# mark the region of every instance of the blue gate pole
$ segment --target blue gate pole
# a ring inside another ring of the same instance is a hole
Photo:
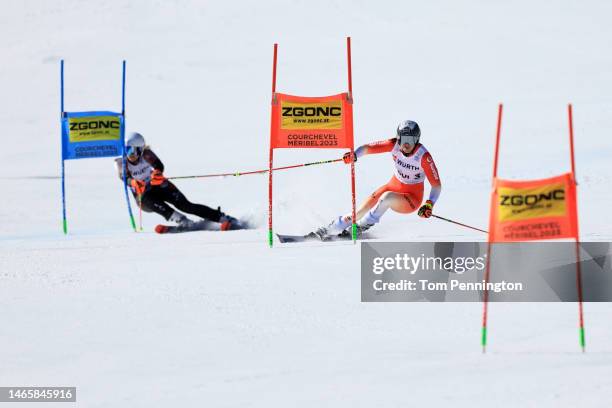
[[[62,195],[63,217],[63,230],[64,234],[67,234],[67,223],[66,212],[65,191],[65,168],[64,161],[62,158],[62,164],[61,168],[62,174]]]
[[[60,122],[60,132],[62,143],[61,141],[62,146],[61,151],[62,156],[61,165],[61,179],[62,201],[62,207],[63,229],[64,234],[67,234],[67,224],[66,209],[65,186],[65,174],[64,151],[64,144],[65,142],[63,132],[64,103],[64,61],[62,58],[60,65]]]
[[[127,61],[123,60],[122,65],[122,115],[125,116],[125,91],[126,73],[126,62]]]
[[[126,62],[127,61],[123,60],[122,65],[122,130],[122,157],[123,175],[124,189],[127,206],[131,224],[134,231],[137,232],[137,229],[130,202],[129,198],[127,182],[127,166],[125,150],[125,94],[126,72]]]

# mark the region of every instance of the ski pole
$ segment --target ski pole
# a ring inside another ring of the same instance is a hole
[[[484,230],[471,226],[455,221],[436,215],[432,214],[432,217],[439,219],[458,225],[481,232],[488,233],[488,231]]]
[[[142,231],[143,231],[142,220],[142,193],[139,193],[138,195],[139,213],[139,230]]]
[[[270,169],[262,169],[264,170],[259,170],[243,172],[224,173],[214,174],[199,175],[189,176],[182,176],[168,177],[168,179],[184,179],[203,178],[220,177],[235,176],[239,176],[255,174],[261,174],[268,173]],[[294,165],[273,168],[272,171],[277,171],[309,166],[316,165],[332,163],[341,161],[344,159],[340,158],[339,159],[335,159],[313,162],[305,163]]]

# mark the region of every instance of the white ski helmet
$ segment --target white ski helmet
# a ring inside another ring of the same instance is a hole
[[[126,143],[126,156],[135,156],[140,157],[145,147],[145,139],[140,133],[132,132],[129,137]]]

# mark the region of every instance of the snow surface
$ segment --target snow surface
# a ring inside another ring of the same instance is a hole
[[[0,211],[0,385],[77,385],[79,407],[402,406],[608,406],[612,388],[611,305],[586,303],[587,354],[579,353],[576,304],[491,304],[489,353],[482,356],[478,339],[482,304],[360,304],[359,246],[346,243],[266,247],[267,176],[180,181],[176,183],[190,198],[257,221],[261,228],[250,231],[159,236],[151,232],[160,217],[144,214],[145,233],[130,231],[122,189],[109,158],[67,162],[69,235],[61,235],[59,105],[59,59],[66,59],[66,110],[120,109],[120,61],[127,58],[127,128],[142,132],[167,165],[167,176],[260,169],[267,166],[272,43],[279,42],[278,90],[291,94],[324,95],[346,90],[345,35],[352,35],[356,143],[392,137],[397,121],[415,118],[440,170],[444,188],[436,212],[466,223],[486,228],[497,102],[505,102],[500,175],[510,178],[539,178],[569,170],[566,103],[574,102],[580,223],[583,240],[612,240],[610,141],[612,122],[612,57],[610,53],[612,3],[603,1],[423,2],[307,1],[248,2],[63,0],[7,2],[0,13],[0,43],[4,58],[0,68],[2,146],[0,187],[4,199]],[[348,168],[340,163],[275,174],[275,230],[286,233],[303,233],[349,210]],[[388,213],[372,235],[386,241],[485,240],[479,233],[434,220]],[[389,179],[392,167],[388,156],[365,157],[357,165],[358,201]],[[339,157],[341,151],[291,151],[276,152],[275,164],[282,165]]]

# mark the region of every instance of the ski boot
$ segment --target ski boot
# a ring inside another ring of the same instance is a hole
[[[314,238],[318,239],[322,241],[327,241],[331,240],[331,235],[328,234],[328,231],[326,227],[320,227],[315,231],[311,232],[304,237],[309,238]]]
[[[183,227],[187,227],[193,224],[193,221],[180,212],[174,211],[173,213],[168,220],[168,221],[176,223],[179,226]]]
[[[380,219],[374,216],[369,212],[365,217],[361,218],[357,223],[356,228],[357,237],[361,237],[364,233],[376,224]],[[352,227],[348,228],[343,230],[338,236],[341,237],[352,237]]]
[[[321,227],[307,235],[306,237],[311,238],[317,238],[322,241],[328,241],[342,232],[346,228],[351,225],[349,221],[346,220],[341,216],[331,222],[328,226]]]
[[[219,219],[220,227],[220,231],[236,230],[245,229],[247,228],[246,224],[239,220],[231,216],[225,214],[221,211],[219,206],[218,209],[219,213],[221,214]]]
[[[361,235],[375,225],[375,224],[364,223],[362,224],[358,223],[357,226],[357,235],[359,236]]]
[[[178,227],[187,229],[195,223],[183,214],[176,211],[174,211],[167,221],[175,223]],[[155,231],[160,234],[165,233],[171,228],[167,225],[160,224],[155,227]]]
[[[358,238],[362,236],[364,232],[370,228],[375,225],[373,224],[369,224],[359,225],[358,223],[356,230],[357,236]],[[351,238],[352,236],[352,227],[349,227],[341,232],[338,236],[340,238]]]

